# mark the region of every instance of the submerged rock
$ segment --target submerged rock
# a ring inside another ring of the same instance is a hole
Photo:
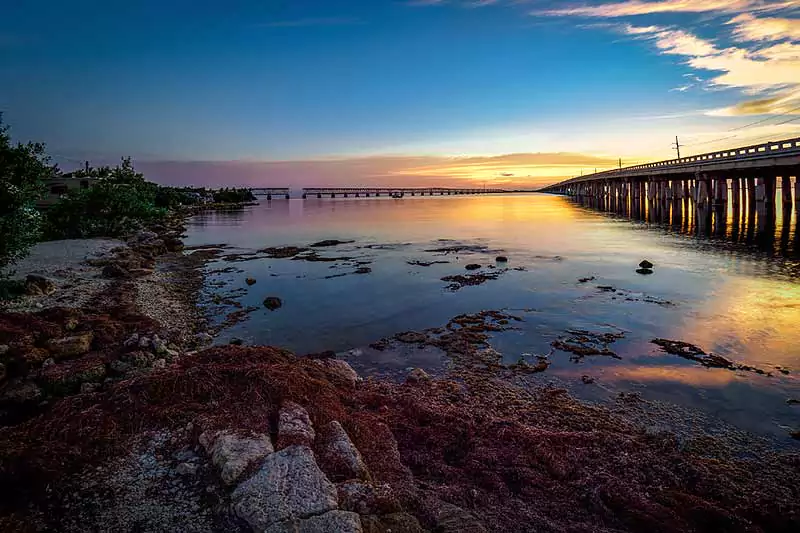
[[[213,464],[219,469],[222,480],[227,484],[232,484],[252,465],[274,452],[273,447],[268,435],[262,434],[257,434],[250,436],[241,436],[227,431],[205,432],[199,437],[200,443],[211,457]]]
[[[305,446],[292,446],[267,456],[260,468],[254,475],[239,485],[231,496],[234,513],[256,531],[268,531],[271,526],[278,526],[274,531],[293,531],[291,522],[326,514],[337,509],[337,497],[336,488],[318,467],[311,449]]]
[[[252,286],[253,285],[257,282],[256,279],[249,277],[245,279],[245,281],[248,286]]]
[[[369,267],[358,267],[354,272],[354,274],[367,274],[372,272],[372,269]]]
[[[347,244],[355,241],[345,241],[334,239],[327,239],[329,240],[324,240],[314,243],[309,246],[314,247],[325,247],[336,246],[342,244]]]
[[[481,265],[479,264],[467,264],[465,267],[466,270],[477,270],[481,268]]]
[[[500,262],[503,263],[508,262],[508,258],[505,256],[497,256],[495,259],[496,262]]]
[[[272,311],[276,310],[282,306],[282,300],[277,297],[272,296],[265,298],[263,304],[268,310]]]
[[[637,273],[641,275],[649,275],[654,273],[655,272],[651,269],[649,268],[640,268],[636,270],[636,274]]]

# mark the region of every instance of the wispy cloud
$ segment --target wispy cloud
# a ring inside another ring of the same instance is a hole
[[[290,20],[277,21],[273,21],[261,24],[259,26],[277,28],[281,27],[285,28],[300,27],[325,26],[338,26],[357,25],[364,24],[363,20],[353,17],[323,17],[321,18],[306,18]]]
[[[800,40],[800,19],[780,18],[760,18],[756,17],[751,14],[746,13],[733,18],[727,24],[734,25],[733,36],[739,41],[767,41]]]
[[[786,42],[766,47],[750,49],[735,46],[720,48],[714,43],[683,30],[653,26],[643,27],[623,25],[620,30],[628,35],[652,40],[661,53],[686,57],[686,64],[696,69],[718,72],[709,79],[709,83],[718,87],[737,88],[751,95],[767,95],[751,101],[749,100],[714,113],[734,115],[774,113],[785,113],[791,111],[800,102],[800,43]],[[688,86],[681,86],[675,90],[688,90]]]
[[[572,16],[614,18],[642,15],[652,15],[662,13],[705,13],[709,12],[732,13],[774,11],[797,6],[797,0],[770,1],[760,0],[658,0],[652,1],[636,0],[606,3],[598,5],[578,5],[562,8],[534,11],[533,15],[562,16]]]

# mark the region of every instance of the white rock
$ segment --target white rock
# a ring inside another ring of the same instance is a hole
[[[292,527],[291,522],[326,513],[337,509],[337,495],[335,486],[328,480],[316,464],[312,451],[307,446],[291,446],[267,457],[259,470],[250,478],[239,485],[232,494],[233,509],[237,516],[244,520],[256,531],[267,531],[270,526],[280,527],[281,523],[289,522],[287,526]],[[273,531],[297,531],[297,529],[276,529]],[[315,529],[301,531],[328,531]]]
[[[293,520],[279,523],[266,528],[265,533],[362,533],[363,530],[360,518],[358,514],[351,512],[336,510],[318,516],[314,516],[303,520]]]
[[[349,386],[353,387],[361,379],[353,368],[345,361],[338,359],[314,359],[313,362],[319,366],[326,368],[327,370],[337,378]]]
[[[268,435],[258,434],[248,437],[239,435],[226,431],[220,431],[213,433],[206,431],[200,437],[200,443],[211,457],[214,465],[219,469],[222,480],[227,484],[232,484],[252,465],[273,453],[273,447]]]
[[[300,445],[311,446],[315,437],[315,432],[313,428],[307,411],[301,406],[293,402],[285,402],[281,408],[279,414],[277,448],[280,449],[293,445]]]

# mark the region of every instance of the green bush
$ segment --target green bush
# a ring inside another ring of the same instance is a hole
[[[129,158],[115,168],[103,167],[80,172],[79,176],[97,178],[96,182],[89,188],[69,191],[61,200],[46,212],[45,238],[50,239],[101,237],[122,237],[138,229],[145,223],[156,221],[167,213],[167,209],[156,206],[156,198],[159,189],[158,185],[145,181],[143,175],[135,172]]]
[[[41,229],[41,218],[34,204],[45,192],[44,181],[56,174],[57,168],[49,164],[49,159],[45,154],[44,145],[40,143],[12,144],[8,132],[8,128],[4,126],[0,114],[0,275],[8,274],[7,267],[26,255],[30,247],[38,241]]]

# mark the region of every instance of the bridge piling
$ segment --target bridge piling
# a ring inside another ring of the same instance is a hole
[[[786,213],[791,213],[792,207],[792,199],[791,180],[789,174],[784,174],[786,175],[781,176],[781,186],[782,210]]]

